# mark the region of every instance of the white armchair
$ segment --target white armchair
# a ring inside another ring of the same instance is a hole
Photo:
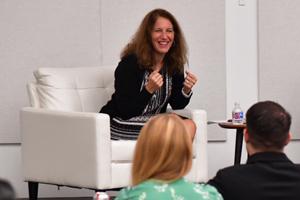
[[[37,199],[38,184],[42,183],[91,189],[96,190],[106,190],[124,187],[130,185],[131,162],[136,141],[110,141],[110,127],[109,116],[98,112],[102,106],[107,102],[113,91],[114,67],[101,67],[63,68],[41,68],[34,72],[36,82],[28,84],[28,90],[31,106],[21,109],[21,129],[23,169],[24,179],[29,184],[29,199]],[[192,169],[186,177],[192,181],[199,182],[207,180],[207,125],[206,112],[202,110],[190,110],[186,109],[175,111],[183,115],[192,118],[198,127],[194,143],[194,156]]]

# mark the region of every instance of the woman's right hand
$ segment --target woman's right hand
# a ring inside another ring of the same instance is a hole
[[[145,86],[146,90],[150,93],[152,94],[157,90],[163,85],[163,78],[161,74],[160,75],[159,70],[156,70],[154,71],[149,75],[147,84]]]

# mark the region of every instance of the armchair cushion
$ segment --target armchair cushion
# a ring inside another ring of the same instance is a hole
[[[76,111],[98,112],[100,108],[99,104],[103,102],[107,102],[114,90],[113,87],[113,67],[107,67],[69,68],[41,68],[34,72],[34,75],[36,79],[36,90],[32,90],[32,88],[28,88],[31,93],[38,93],[29,95],[33,96],[37,96],[40,108],[52,109],[53,110]]]
[[[39,104],[40,108],[44,108],[53,110],[72,111],[82,111],[79,94],[78,94],[77,90],[69,88],[67,89],[58,89],[54,87],[44,86],[40,85],[36,87],[36,91],[39,98]]]
[[[115,162],[129,162],[133,160],[134,149],[135,147],[136,141],[127,140],[123,140],[115,141],[113,139],[112,144],[112,161]]]

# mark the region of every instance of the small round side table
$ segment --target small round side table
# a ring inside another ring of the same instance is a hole
[[[218,123],[219,126],[226,129],[236,129],[236,137],[235,150],[234,165],[238,165],[240,164],[242,148],[243,140],[243,131],[246,126],[246,124],[245,123],[241,124],[233,124],[232,121],[228,120],[228,122],[222,122]]]

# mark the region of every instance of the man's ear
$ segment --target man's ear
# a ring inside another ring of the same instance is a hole
[[[248,130],[247,128],[244,128],[244,137],[245,143],[248,143],[249,139],[249,135]]]
[[[285,142],[285,146],[286,145],[290,142],[291,138],[291,132],[289,132],[287,138]]]

